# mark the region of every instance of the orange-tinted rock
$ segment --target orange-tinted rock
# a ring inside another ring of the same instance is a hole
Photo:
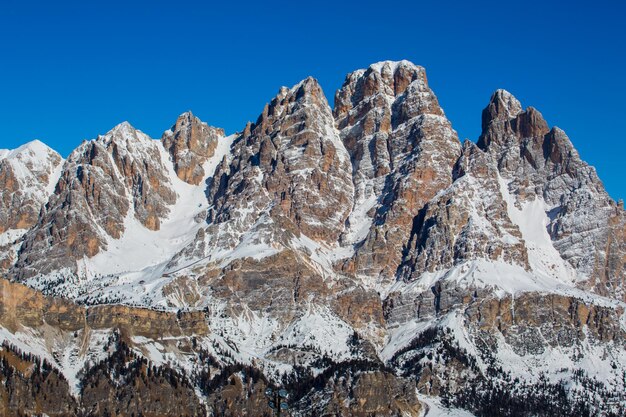
[[[190,112],[186,112],[179,116],[175,124],[167,131],[163,135],[161,140],[165,149],[169,152],[174,164],[174,169],[179,178],[190,184],[198,185],[207,173],[204,170],[203,165],[208,159],[214,155],[218,140],[224,136],[224,130],[212,127],[201,121]]]

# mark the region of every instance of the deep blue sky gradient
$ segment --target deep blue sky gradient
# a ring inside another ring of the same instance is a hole
[[[495,88],[506,88],[526,106],[531,105],[540,110],[549,123],[565,129],[584,159],[596,167],[613,198],[625,198],[624,159],[626,152],[626,1],[428,1],[336,1],[245,2],[155,1],[59,2],[0,0],[0,148],[12,148],[38,137],[66,156],[81,140],[92,138],[125,120],[157,139],[183,111],[191,110],[207,123],[235,132],[257,116],[282,85],[291,86],[310,74],[320,81],[332,106],[334,93],[348,72],[381,60],[409,60],[426,67],[430,83],[460,138],[476,139],[480,132],[481,112]]]

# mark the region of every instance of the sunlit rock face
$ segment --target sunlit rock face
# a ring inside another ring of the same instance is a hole
[[[234,141],[232,162],[218,166],[209,195],[214,207],[209,214],[209,222],[216,223],[237,219],[245,228],[257,220],[260,213],[268,212],[273,216],[283,217],[310,238],[331,243],[335,241],[343,230],[345,221],[352,207],[353,189],[349,157],[334,126],[331,110],[317,81],[311,77],[290,89],[282,88],[277,96],[266,106],[255,124],[247,126],[243,133]]]
[[[168,130],[163,135],[161,140],[165,149],[169,152],[173,161],[175,172],[180,179],[190,184],[199,185],[206,175],[203,165],[214,155],[219,138],[224,137],[224,130],[219,128],[212,127],[201,121],[190,112],[186,112],[178,117],[175,124]]]
[[[361,230],[345,236],[359,245],[356,254],[342,266],[347,273],[370,276],[374,279],[393,277],[402,257],[402,250],[410,235],[413,219],[419,210],[440,190],[450,185],[453,179],[452,169],[461,152],[461,144],[428,85],[424,69],[406,61],[396,62],[381,62],[348,75],[342,87],[336,94],[334,112],[341,138],[351,156],[355,196],[354,216],[348,219]]]
[[[156,141],[125,123],[75,149],[66,160],[39,142],[0,152],[0,273],[7,276],[0,284],[0,402],[0,414],[113,415],[122,403],[134,415],[268,416],[280,403],[272,393],[284,387],[291,416],[415,416],[440,412],[445,404],[479,415],[537,415],[549,409],[556,415],[624,415],[625,314],[624,267],[626,256],[626,220],[623,207],[608,196],[593,168],[583,162],[565,133],[504,90],[495,91],[483,112],[479,141],[461,143],[428,84],[424,69],[407,61],[384,61],[348,74],[331,109],[318,82],[312,77],[278,91],[253,123],[230,135],[186,112]],[[500,398],[498,410],[484,408]],[[48,399],[63,398],[63,406]]]
[[[109,240],[120,238],[124,232],[126,217],[134,218],[147,229],[158,230],[162,219],[169,213],[169,206],[176,202],[176,194],[172,189],[159,144],[127,123],[122,123],[98,139],[86,142],[73,151],[65,162],[60,177],[37,222],[25,236],[16,267],[16,274],[23,277],[46,273],[64,268],[76,269],[76,261],[85,256],[92,257],[102,250],[106,250]]]
[[[505,90],[498,90],[493,94],[489,104],[483,111],[482,125],[483,130],[477,145],[495,158],[501,175],[514,199],[514,204],[519,208],[540,199],[549,220],[545,226],[555,247],[563,258],[575,269],[582,287],[592,289],[601,294],[624,300],[626,295],[624,263],[625,247],[625,223],[623,207],[619,207],[608,195],[594,168],[582,161],[566,134],[557,127],[550,128],[539,112],[530,106],[524,111],[518,100]]]

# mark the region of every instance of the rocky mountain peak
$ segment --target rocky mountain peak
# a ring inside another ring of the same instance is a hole
[[[524,138],[535,137],[540,137],[548,132],[549,128],[547,123],[540,112],[535,108],[530,106],[524,110],[521,104],[512,94],[505,90],[501,89],[494,92],[487,106],[482,113],[482,125],[483,133],[479,139],[478,144],[483,149],[489,146],[494,139],[499,145],[503,145],[502,141],[505,137],[498,137],[488,133],[495,131],[509,131],[520,140]]]
[[[16,157],[21,154],[28,152],[34,155],[44,155],[50,152],[54,152],[51,148],[37,138],[22,145],[15,149],[0,149],[0,159],[7,158],[12,158]]]
[[[236,211],[247,214],[241,221],[245,224],[252,224],[258,219],[260,214],[274,207],[273,214],[284,216],[296,224],[303,233],[312,238],[334,241],[343,229],[346,216],[351,206],[352,186],[350,178],[349,158],[335,128],[330,108],[319,84],[314,78],[309,77],[289,89],[281,88],[276,96],[264,108],[256,123],[247,127],[235,141],[232,152],[233,159],[229,165],[218,167],[214,178],[222,178],[221,183],[216,182],[209,194],[215,205],[209,216],[211,222],[222,222],[232,217]]]
[[[546,183],[555,174],[569,172],[571,179],[588,177],[580,171],[594,170],[582,161],[565,132],[558,128],[551,128],[538,110],[533,107],[523,109],[518,100],[504,90],[498,90],[493,94],[489,103],[483,111],[483,130],[477,143],[478,147],[492,155],[498,163],[499,170],[503,177],[512,180],[513,186],[519,182],[526,184],[524,191],[518,190],[520,195],[533,197],[538,191],[550,203],[557,201],[560,197],[543,193]],[[596,178],[593,182],[600,183]]]
[[[398,96],[404,93],[407,87],[414,81],[419,79],[423,83],[427,85],[426,73],[424,68],[405,60],[395,62],[393,61],[384,61],[377,63],[371,65],[368,70],[374,71],[379,73],[387,86],[391,88],[394,96]]]
[[[290,89],[281,88],[281,92],[290,93],[296,92],[296,99],[300,99],[307,93],[312,94],[317,97],[323,97],[325,101],[325,97],[317,79],[311,76],[308,76]]]
[[[62,162],[62,158],[57,152],[41,141],[36,139],[26,143],[15,149],[0,149],[0,161],[5,160],[13,165],[18,169],[18,166],[22,168],[36,176],[46,174],[50,174],[50,169]]]
[[[185,124],[189,124],[192,120],[195,122],[200,121],[193,113],[191,110],[188,110],[179,115],[177,119],[176,124],[181,123]]]
[[[94,140],[86,141],[71,153],[64,165],[55,189],[36,223],[25,236],[15,270],[17,276],[29,276],[35,273],[44,273],[65,267],[76,270],[76,261],[84,256],[91,257],[106,249],[109,238],[119,239],[126,229],[126,218],[129,213],[144,227],[151,230],[158,230],[162,219],[169,213],[169,208],[176,200],[176,194],[173,190],[162,158],[159,144],[125,121]]]
[[[351,157],[355,190],[355,215],[348,220],[352,230],[353,223],[361,232],[348,230],[345,240],[366,240],[359,247],[353,260],[344,265],[344,270],[369,275],[393,275],[400,261],[401,248],[409,237],[408,232],[415,213],[438,191],[451,183],[453,166],[461,152],[461,144],[441,108],[435,95],[428,86],[424,69],[407,61],[395,62],[376,63],[365,70],[358,70],[348,75],[342,87],[335,96],[335,118],[343,142]],[[362,218],[371,221],[369,232],[364,236],[362,231],[368,223]],[[388,249],[396,246],[397,251]]]
[[[347,75],[343,85],[337,92],[335,96],[335,105],[334,116],[339,120],[344,118],[345,114],[360,103],[366,101],[370,101],[377,105],[383,104],[383,96],[388,102],[403,94],[415,80],[422,89],[427,87],[427,80],[424,68],[413,64],[408,61],[383,61],[371,65],[365,70],[357,70]]]
[[[174,165],[174,169],[177,175],[181,180],[194,185],[198,185],[207,174],[203,166],[209,158],[213,157],[219,139],[224,137],[224,130],[219,128],[209,126],[198,118],[189,111],[180,115],[173,126],[163,134],[161,139],[163,146],[169,153]]]
[[[326,98],[318,81],[312,77],[308,77],[291,88],[281,87],[277,95],[265,106],[263,111],[259,116],[255,124],[254,129],[264,129],[268,127],[268,122],[287,114],[297,112],[306,107],[313,109],[319,109],[323,114],[329,107]]]
[[[523,210],[533,204],[542,204],[545,218],[552,243],[563,259],[576,270],[577,280],[603,294],[611,294],[618,298],[623,298],[625,293],[626,271],[620,257],[626,252],[626,246],[619,236],[623,234],[624,210],[616,210],[616,204],[608,195],[594,168],[583,162],[567,135],[559,128],[550,128],[540,112],[532,107],[522,110],[517,100],[499,90],[493,96],[483,112],[483,130],[477,145],[491,156],[497,163],[499,174],[504,180],[517,208]]]
[[[116,134],[120,135],[124,135],[133,134],[137,131],[128,121],[123,121],[112,128],[107,134],[108,135]]]
[[[551,130],[540,112],[533,107],[523,109],[520,102],[506,90],[497,90],[492,96],[487,106],[482,112],[482,132],[476,144],[482,149],[488,151],[495,155],[501,170],[505,171],[512,171],[517,170],[521,161],[520,154],[530,158],[532,152],[523,152],[529,146],[541,148],[545,135]]]
[[[33,140],[13,150],[0,150],[0,271],[6,270],[17,258],[16,249],[19,241],[26,231],[36,223],[41,210],[54,190],[60,175],[64,160],[57,152],[38,140]]]
[[[514,118],[523,111],[521,104],[511,93],[503,89],[498,89],[492,94],[488,106],[482,111],[482,129],[486,130],[490,123],[497,120],[500,121],[508,121]]]
[[[198,129],[204,127],[214,130],[219,133],[220,133],[223,137],[224,133],[223,129],[209,126],[204,122],[194,115],[192,111],[187,111],[179,115],[174,125],[167,131],[164,133],[180,133],[185,132],[186,134],[190,134],[189,130]]]
[[[98,136],[95,140],[107,148],[114,146],[125,148],[130,152],[134,152],[134,147],[138,150],[145,145],[151,143],[152,139],[141,131],[132,126],[129,122],[125,121],[115,126],[106,133]]]

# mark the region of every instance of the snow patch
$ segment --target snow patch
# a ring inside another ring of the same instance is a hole
[[[447,408],[442,405],[440,399],[436,397],[432,397],[423,395],[418,392],[417,396],[419,401],[424,405],[423,410],[419,417],[474,417],[473,414],[465,410],[454,408]]]
[[[552,278],[567,283],[573,283],[578,281],[577,273],[571,265],[564,261],[554,246],[547,230],[550,220],[547,213],[550,209],[541,197],[537,197],[532,201],[522,203],[521,210],[515,206],[515,197],[509,193],[508,186],[503,178],[498,174],[498,180],[503,198],[507,205],[507,212],[512,222],[518,226],[525,242],[528,252],[529,263],[534,273],[545,278]]]
[[[160,230],[154,231],[147,229],[135,218],[132,205],[124,221],[124,234],[117,240],[105,234],[107,241],[107,250],[99,253],[92,258],[85,258],[78,261],[77,266],[85,288],[95,286],[89,291],[105,298],[109,294],[112,298],[142,304],[147,294],[159,294],[161,288],[172,279],[165,276],[167,264],[179,251],[194,241],[198,229],[203,227],[203,215],[209,207],[205,192],[206,181],[213,175],[217,166],[229,153],[235,135],[219,138],[215,154],[204,163],[206,177],[196,186],[180,180],[174,171],[169,155],[160,142],[151,140],[147,145],[156,143],[173,188],[177,195],[176,203],[170,207],[170,212],[167,218],[162,221]],[[129,124],[121,124],[101,140],[106,140],[111,134],[121,132],[128,135]],[[158,304],[164,305],[165,301],[157,297],[154,301]],[[147,140],[141,132],[135,134]],[[138,146],[135,141],[132,146]]]

